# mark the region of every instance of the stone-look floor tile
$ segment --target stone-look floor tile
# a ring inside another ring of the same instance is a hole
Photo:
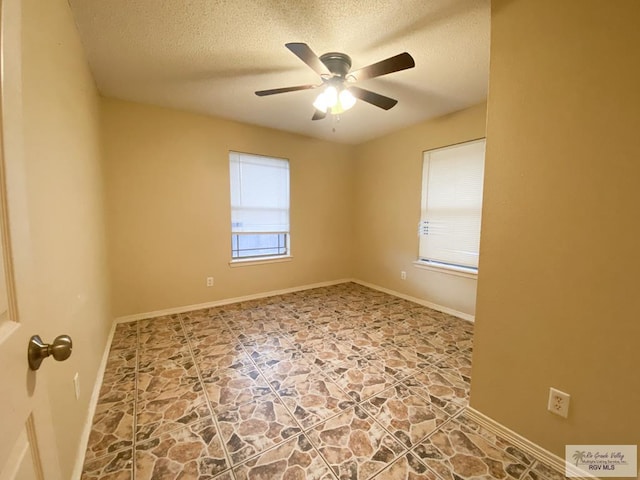
[[[267,383],[258,370],[252,367],[245,369],[235,369],[231,368],[218,371],[214,371],[207,377],[203,376],[204,388],[208,399],[212,407],[216,413],[222,413],[228,410],[253,401],[261,397],[272,393]]]
[[[385,318],[385,322],[381,324],[377,330],[379,334],[383,335],[385,339],[407,336],[415,333],[414,329],[405,325],[404,323],[405,313],[393,313],[395,314],[390,314]]]
[[[375,477],[375,480],[440,480],[437,476],[422,463],[416,456],[411,453],[408,453],[392,463],[389,467],[385,468],[382,472]]]
[[[138,456],[158,470],[139,470],[137,477],[172,478],[212,478],[230,480],[241,478],[350,478],[435,479],[433,470],[461,460],[430,460],[424,449],[436,447],[428,442],[441,432],[449,439],[453,422],[483,453],[483,462],[492,473],[500,474],[498,457],[514,460],[512,465],[500,464],[514,477],[527,471],[527,480],[559,480],[524,454],[459,413],[466,404],[469,391],[474,325],[448,315],[351,282],[337,285],[116,325],[88,447],[83,478],[124,480],[132,477],[132,435],[139,446],[150,446],[149,450],[138,449]],[[219,441],[232,453],[234,464],[204,474],[194,467],[199,460],[179,456],[203,444],[179,436],[197,436],[194,429],[211,421],[211,406],[224,432]],[[301,440],[313,438],[319,448],[324,448],[325,459]],[[358,401],[376,418],[353,406]],[[431,429],[454,414],[458,417]],[[431,470],[424,465],[427,461],[435,462]],[[133,433],[133,411],[138,425]]]
[[[294,344],[303,344],[307,342],[316,341],[322,341],[326,340],[327,336],[326,332],[319,328],[312,327],[310,328],[305,328],[294,332],[290,337],[290,342]]]
[[[221,369],[223,364],[235,365],[235,369],[242,365],[247,366],[251,365],[251,361],[247,356],[244,349],[241,344],[236,341],[235,338],[223,341],[219,339],[211,339],[193,340],[191,343],[193,356],[199,368],[202,367],[203,362],[206,362],[212,366],[218,365]]]
[[[210,309],[205,309],[188,312],[181,314],[181,318],[184,325],[188,332],[193,332],[204,329],[212,329],[210,330],[218,329],[218,331],[228,329],[225,321],[222,317],[218,315],[219,311],[215,308]]]
[[[137,391],[137,403],[141,404],[148,401],[180,397],[184,394],[192,394],[193,398],[197,398],[203,390],[201,384],[198,379],[197,375],[192,376],[182,373],[182,370],[166,370],[159,373],[153,373],[149,374],[145,373],[138,374]]]
[[[233,315],[225,318],[227,324],[230,329],[234,331],[238,330],[243,331],[247,330],[254,333],[258,331],[268,331],[273,317],[262,308],[257,307],[255,308],[247,309],[240,311]]]
[[[417,346],[401,347],[401,350],[407,354],[416,358],[417,362],[417,369],[428,369],[437,364],[447,357],[444,349],[425,345]]]
[[[249,403],[238,406],[217,415],[217,419],[225,446],[231,457],[232,463],[236,465],[268,449],[301,432],[300,428],[277,397],[272,394],[267,394]]]
[[[460,478],[493,479],[521,479],[528,466],[519,457],[515,457],[477,433],[468,431],[463,424],[454,419],[444,425],[415,448],[413,452],[444,480],[455,480]]]
[[[182,328],[178,314],[172,314],[174,315],[169,315],[142,320],[138,321],[139,333],[154,333],[173,332],[177,333],[182,332]]]
[[[345,343],[332,338],[323,338],[306,341],[304,344],[306,348],[304,350],[311,354],[314,359],[314,362],[321,365],[325,362],[332,362],[337,363],[345,361],[349,356],[354,355],[353,349]]]
[[[369,306],[367,301],[365,304],[366,305],[365,310],[376,314],[384,320],[386,321],[390,315],[404,314],[406,317],[409,308],[397,303],[393,302],[389,302],[380,304],[376,303],[373,303]]]
[[[171,378],[187,376],[188,377],[197,377],[197,369],[194,361],[189,351],[186,350],[172,355],[168,352],[167,358],[161,359],[157,358],[151,359],[148,357],[140,357],[138,363],[138,375],[156,376],[155,375]]]
[[[266,379],[270,382],[275,379],[281,382],[286,378],[293,378],[307,375],[316,369],[311,362],[309,357],[305,355],[301,357],[293,358],[290,354],[289,358],[277,361],[277,362],[262,364],[260,368]]]
[[[434,347],[432,339],[437,336],[437,333],[441,331],[439,327],[430,325],[425,328],[407,326],[406,332],[387,339],[400,347],[417,347],[421,346]]]
[[[203,378],[203,379],[207,379],[219,372],[227,369],[238,370],[236,371],[252,369],[253,368],[253,364],[250,358],[241,350],[230,353],[222,354],[208,354],[205,356],[200,356],[194,352],[198,367]]]
[[[275,322],[267,321],[258,321],[249,325],[245,325],[237,329],[230,325],[231,330],[235,333],[240,341],[251,340],[267,336],[277,335],[280,333]]]
[[[199,383],[187,386],[181,386],[175,389],[156,392],[155,399],[138,402],[136,408],[136,441],[140,442],[206,418],[210,417],[210,412],[204,395],[199,389]]]
[[[131,480],[133,477],[133,465],[132,456],[133,458],[132,447],[119,452],[84,462],[81,480]]]
[[[271,357],[284,349],[293,348],[292,344],[283,335],[277,334],[270,334],[265,336],[248,339],[241,341],[241,344],[249,356],[258,363],[263,359]]]
[[[446,414],[431,405],[427,400],[411,391],[405,384],[399,384],[374,396],[361,405],[365,410],[406,446],[410,448],[417,444],[449,418]]]
[[[387,374],[381,369],[370,364],[366,360],[362,359],[357,361],[357,366],[353,363],[345,363],[336,367],[333,367],[325,371],[326,375],[348,394],[349,394],[354,401],[361,402],[393,385],[397,380]]]
[[[428,311],[415,306],[413,307],[409,307],[405,313],[405,318],[404,323],[409,327],[411,327],[422,333],[423,330],[428,331],[433,327],[437,327],[440,329],[451,323],[448,320],[444,322],[429,316]]]
[[[443,342],[444,348],[446,352],[450,355],[460,355],[468,357],[472,356],[473,346],[473,341],[450,341],[448,342]]]
[[[369,361],[369,363],[382,369],[389,375],[393,376],[397,380],[413,375],[419,372],[418,359],[409,352],[398,348],[384,348],[374,352],[362,356]]]
[[[185,337],[181,337],[179,341],[173,342],[170,344],[166,342],[161,346],[140,344],[139,348],[138,357],[139,364],[142,361],[147,362],[171,360],[178,362],[190,358],[189,348]]]
[[[162,332],[158,333],[140,333],[138,347],[140,351],[150,355],[155,353],[156,358],[162,358],[166,352],[181,349],[188,350],[188,341],[186,336],[181,333],[166,333]]]
[[[279,480],[293,480],[297,479],[316,480],[331,480],[335,478],[328,467],[304,435],[300,434],[248,461],[233,469],[237,480],[256,480],[260,479]]]
[[[103,379],[103,383],[109,383],[114,377],[135,372],[137,364],[137,349],[129,349],[115,350],[111,349],[109,353]]]
[[[526,465],[532,465],[534,462],[534,458],[526,454],[501,437],[487,430],[472,420],[467,417],[464,412],[456,417],[456,421],[460,424],[462,431],[476,434],[482,437],[491,444],[504,451],[509,455],[518,459],[522,463]],[[545,465],[541,464],[543,469]]]
[[[307,433],[310,441],[318,450],[333,470],[334,474],[339,478],[358,479],[369,479],[388,465],[404,451],[404,447],[370,417],[366,413],[362,408],[356,406],[311,429]]]
[[[209,352],[218,354],[225,353],[230,353],[237,350],[240,346],[236,335],[232,333],[209,332],[205,331],[199,331],[194,334],[189,334],[189,341],[193,351],[198,352],[202,355],[208,354]]]
[[[200,324],[187,324],[185,327],[186,334],[193,348],[200,348],[205,351],[207,347],[215,345],[235,345],[237,342],[235,333],[220,324],[203,326]]]
[[[161,357],[163,354],[162,352],[168,349],[187,346],[187,338],[182,331],[176,332],[167,330],[165,331],[154,331],[148,330],[145,332],[140,332],[138,336],[138,347],[141,352],[150,354],[155,351],[157,357]]]
[[[347,321],[342,317],[335,317],[331,316],[327,322],[322,323],[321,328],[324,332],[332,333],[341,338],[347,338],[355,335],[356,331],[355,325],[351,322]]]
[[[265,304],[260,306],[260,310],[264,313],[267,320],[272,323],[276,321],[279,317],[287,316],[291,314],[291,309],[286,302],[279,301],[276,297],[270,297],[265,299]]]
[[[302,351],[298,348],[294,346],[288,346],[268,356],[262,355],[258,352],[251,352],[251,359],[263,373],[266,372],[273,371],[279,364],[286,365],[290,365],[294,364],[301,365],[311,365],[313,357],[309,354]]]
[[[337,335],[337,339],[345,343],[350,346],[352,350],[356,349],[360,352],[367,353],[378,350],[385,338],[380,334],[376,332],[368,332],[361,329],[354,329],[353,331],[349,331],[345,334],[344,330]]]
[[[406,380],[405,384],[415,392],[430,400],[433,404],[451,415],[458,413],[461,409],[467,406],[468,402],[470,386],[461,380],[434,368],[421,372]]]
[[[348,321],[370,335],[373,335],[380,340],[383,340],[384,338],[375,326],[377,324],[386,320],[383,314],[378,311],[379,306],[372,310],[361,309],[355,315],[351,315],[348,319]]]
[[[469,385],[471,381],[471,358],[466,356],[456,355],[450,355],[448,356],[444,356],[438,361],[434,365],[442,371],[446,373],[455,375]]]
[[[85,461],[92,460],[99,457],[132,447],[133,443],[133,422],[134,406],[133,402],[129,402],[121,405],[97,405],[89,438],[85,457]]]
[[[288,339],[298,331],[302,330],[303,328],[310,327],[311,325],[303,321],[294,313],[292,313],[274,319],[275,324],[280,332],[284,335],[286,335]]]
[[[219,436],[212,420],[207,420],[184,427],[148,441],[137,444],[135,450],[135,480],[199,478],[213,478],[229,469],[229,465]]]
[[[121,323],[116,326],[111,344],[111,350],[135,349],[138,342],[137,324],[134,322],[129,323]]]
[[[230,329],[222,318],[217,318],[214,320],[204,319],[200,319],[196,321],[192,320],[183,320],[184,329],[188,338],[193,341],[205,341],[215,343],[221,343],[228,342],[235,339],[235,333]]]
[[[306,373],[292,376],[284,376],[272,375],[270,383],[284,404],[302,427],[306,429],[353,405],[353,400],[335,384],[329,379],[316,370],[310,370]]]
[[[193,358],[187,345],[180,345],[168,346],[161,349],[150,349],[143,347],[138,350],[137,367],[137,371],[141,373],[152,373],[155,371],[160,372],[167,369],[173,369],[178,365],[184,370],[193,369],[194,365]]]
[[[109,377],[110,382],[104,382],[100,390],[98,401],[98,405],[105,405],[112,406],[128,404],[135,401],[136,391],[136,376],[135,371],[130,373],[115,375]]]

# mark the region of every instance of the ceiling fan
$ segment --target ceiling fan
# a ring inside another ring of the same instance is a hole
[[[313,104],[316,110],[311,120],[319,120],[325,118],[328,113],[336,115],[352,107],[358,99],[383,109],[388,110],[397,104],[397,100],[356,86],[355,82],[368,79],[415,67],[415,62],[409,53],[405,52],[351,72],[351,58],[344,53],[334,52],[326,53],[318,57],[306,43],[289,43],[284,44],[289,50],[321,76],[322,84],[311,84],[257,91],[254,93],[258,96],[265,96],[295,91],[313,89],[324,86],[325,87]]]

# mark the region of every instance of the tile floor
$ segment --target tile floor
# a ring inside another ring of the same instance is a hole
[[[481,479],[556,480],[559,476],[521,451],[472,422],[465,414],[470,385],[473,324],[428,308],[351,282],[327,287],[118,325],[113,339],[85,459],[83,480],[172,479],[260,480],[331,479],[419,479],[438,480]]]

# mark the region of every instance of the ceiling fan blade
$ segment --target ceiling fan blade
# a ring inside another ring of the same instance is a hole
[[[265,96],[295,91],[305,90],[310,89],[317,88],[317,85],[307,84],[309,85],[303,85],[288,87],[273,89],[257,91],[254,93],[258,96]]]
[[[326,117],[326,113],[316,109],[316,110],[312,118],[312,120],[320,120],[325,118]]]
[[[349,72],[348,76],[354,76],[357,81],[368,79],[411,68],[415,66],[414,60],[410,54],[406,52],[400,54],[362,68],[355,71]]]
[[[331,75],[331,73],[324,63],[320,59],[310,48],[306,43],[288,43],[284,45],[293,53],[316,72],[320,75]]]
[[[396,100],[371,91],[354,86],[350,86],[348,89],[353,95],[355,97],[361,100],[383,109],[388,110],[395,106],[399,102]]]

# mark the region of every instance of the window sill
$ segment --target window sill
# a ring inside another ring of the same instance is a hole
[[[477,280],[477,270],[472,269],[463,267],[448,265],[444,264],[434,263],[423,261],[418,260],[413,262],[414,266],[418,268],[453,275]]]
[[[292,260],[294,256],[288,255],[284,255],[282,256],[278,256],[263,258],[237,259],[231,260],[229,263],[230,267],[241,267],[255,265],[259,265],[275,263],[287,262]]]

